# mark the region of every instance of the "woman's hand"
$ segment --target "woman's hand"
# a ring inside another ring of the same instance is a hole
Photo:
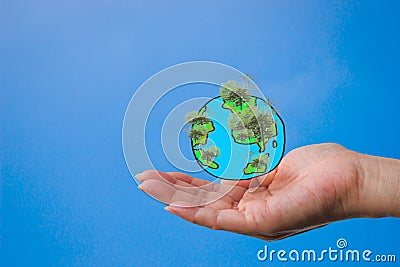
[[[136,176],[143,183],[138,187],[168,205],[166,210],[188,221],[214,229],[230,231],[268,240],[280,239],[318,227],[334,221],[355,217],[398,216],[400,203],[399,181],[400,175],[400,164],[398,160],[386,159],[364,155],[348,150],[338,144],[321,144],[302,147],[289,152],[276,169],[264,176],[250,180],[240,181],[234,184],[229,180],[219,185],[191,177],[182,173],[164,173],[156,171],[146,171]]]

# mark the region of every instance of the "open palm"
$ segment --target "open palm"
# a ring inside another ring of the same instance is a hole
[[[143,183],[138,187],[168,205],[166,209],[188,221],[214,229],[230,231],[268,240],[279,239],[302,232],[351,216],[352,200],[357,198],[358,178],[357,163],[352,152],[336,144],[322,144],[303,147],[290,151],[275,170],[264,176],[232,184],[232,181],[224,181],[221,185],[192,177],[182,173],[166,173],[155,171],[146,171],[136,176]]]

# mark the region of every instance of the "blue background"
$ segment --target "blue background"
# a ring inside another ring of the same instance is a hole
[[[400,58],[400,1],[362,1],[358,2],[294,1],[259,2],[255,1],[206,1],[187,3],[183,1],[72,1],[0,1],[0,87],[0,145],[1,187],[0,266],[186,266],[193,265],[250,266],[266,266],[257,260],[255,253],[265,245],[263,241],[231,233],[211,230],[188,223],[165,212],[162,205],[137,189],[124,162],[121,143],[121,129],[125,109],[136,88],[154,73],[173,64],[194,60],[209,60],[224,63],[253,74],[266,95],[274,99],[285,121],[287,133],[287,151],[302,145],[324,142],[337,142],[351,149],[370,154],[400,158],[399,98],[400,94],[399,64]],[[335,245],[337,238],[346,237],[350,248],[370,249],[377,253],[393,253],[400,261],[399,219],[357,219],[334,223],[324,228],[269,244],[271,249],[323,249]]]

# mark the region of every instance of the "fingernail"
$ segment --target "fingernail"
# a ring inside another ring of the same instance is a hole
[[[164,210],[165,210],[175,215],[176,215],[176,214],[173,209],[172,210],[170,206],[166,206],[165,208],[164,206]]]
[[[171,203],[170,202],[169,206],[175,208],[188,208],[193,207],[193,204],[188,202],[182,201],[176,201]]]
[[[137,179],[140,181],[142,181],[143,175],[142,173],[138,173],[140,174],[136,174],[135,177]]]

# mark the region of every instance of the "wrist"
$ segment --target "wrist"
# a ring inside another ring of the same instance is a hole
[[[358,192],[355,215],[359,217],[383,217],[387,216],[400,217],[400,162],[399,160],[373,156],[357,153],[358,163]]]

